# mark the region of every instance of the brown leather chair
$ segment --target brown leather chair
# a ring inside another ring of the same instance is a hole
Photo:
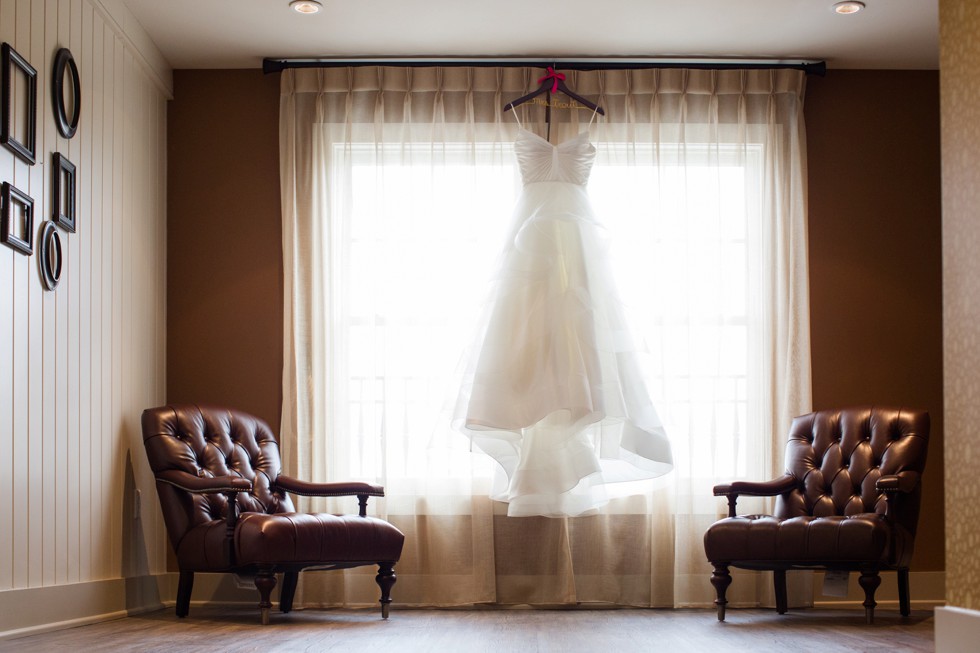
[[[142,417],[143,442],[153,471],[167,529],[177,557],[180,573],[176,609],[177,617],[187,616],[195,572],[231,572],[255,575],[263,624],[269,623],[270,595],[276,584],[276,573],[284,573],[279,606],[283,613],[290,612],[299,572],[305,568],[338,569],[375,564],[380,568],[376,580],[381,589],[382,618],[388,618],[391,588],[396,579],[393,567],[400,557],[405,535],[389,523],[366,515],[368,496],[384,496],[383,487],[365,483],[309,483],[282,475],[278,442],[265,422],[236,410],[192,405],[172,405],[144,410]],[[360,504],[359,516],[296,513],[288,493],[310,496],[357,496]]]
[[[793,419],[786,451],[786,475],[764,483],[738,481],[714,487],[714,495],[728,497],[729,517],[713,524],[704,535],[705,552],[714,569],[711,580],[716,590],[718,620],[725,620],[726,590],[732,581],[728,567],[774,571],[774,587],[778,613],[787,612],[785,571],[799,569],[859,571],[867,622],[872,624],[880,570],[897,570],[901,615],[910,615],[908,578],[919,511],[922,472],[926,461],[930,418],[925,411],[870,407],[813,413]],[[736,516],[736,501],[738,496],[777,496],[774,515]]]

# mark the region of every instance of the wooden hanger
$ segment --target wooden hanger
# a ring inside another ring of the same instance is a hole
[[[601,115],[605,115],[604,110],[599,106],[571,91],[564,82],[566,75],[555,71],[552,66],[548,65],[546,75],[538,80],[539,88],[532,92],[510,102],[503,107],[504,111],[510,110],[548,91],[552,93],[562,92],[566,96]],[[548,107],[550,116],[550,103]]]

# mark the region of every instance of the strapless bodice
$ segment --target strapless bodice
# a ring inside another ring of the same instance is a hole
[[[584,131],[558,145],[553,145],[534,133],[520,128],[515,143],[515,152],[524,185],[539,182],[565,182],[583,185],[587,184],[596,153],[595,148],[588,139],[588,132]]]

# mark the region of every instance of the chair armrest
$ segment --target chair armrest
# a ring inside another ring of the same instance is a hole
[[[795,478],[787,474],[779,478],[764,482],[738,481],[727,484],[714,485],[713,492],[715,496],[741,495],[754,496],[775,496],[794,489],[798,483]]]
[[[789,491],[797,487],[797,480],[792,476],[788,474],[778,478],[764,482],[738,481],[714,486],[713,491],[714,496],[727,496],[729,506],[729,517],[736,517],[736,498],[741,495],[754,496],[776,496]]]
[[[180,470],[167,470],[156,475],[157,480],[174,486],[186,491],[199,494],[226,494],[228,499],[228,506],[226,518],[226,537],[229,560],[234,560],[234,533],[239,515],[236,495],[240,492],[251,492],[253,486],[251,481],[237,476],[199,477]]]
[[[915,472],[906,471],[895,475],[886,475],[879,478],[876,483],[876,490],[887,493],[900,492],[906,493],[911,491],[915,488],[919,481],[920,475]]]
[[[360,482],[326,483],[316,483],[304,481],[280,474],[275,481],[274,485],[283,490],[305,496],[355,496],[362,495],[384,497],[384,488],[378,485]]]
[[[189,492],[203,494],[248,492],[252,490],[252,484],[249,480],[236,476],[200,477],[178,470],[167,470],[156,475],[157,480],[174,486]]]
[[[910,492],[917,487],[920,479],[920,474],[912,471],[905,471],[895,475],[886,475],[879,478],[876,483],[876,489],[885,494],[886,504],[885,516],[887,520],[893,521],[895,518],[899,497],[899,493],[906,493]]]
[[[359,515],[363,517],[367,515],[367,504],[368,496],[385,497],[384,488],[379,485],[360,482],[326,483],[316,483],[304,481],[280,474],[274,482],[274,486],[288,492],[304,496],[357,496],[359,503]]]

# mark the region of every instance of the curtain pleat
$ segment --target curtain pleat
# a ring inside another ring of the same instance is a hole
[[[502,105],[536,87],[540,71],[520,68],[356,67],[286,71],[282,74],[280,136],[284,274],[284,353],[281,439],[287,473],[315,481],[366,479],[386,485],[387,498],[371,501],[370,510],[406,532],[406,544],[393,594],[397,604],[453,606],[483,603],[550,605],[589,603],[660,607],[708,605],[714,597],[701,543],[703,531],[727,510],[711,493],[711,485],[739,478],[762,480],[781,474],[785,433],[792,417],[810,411],[809,315],[807,281],[805,146],[802,106],[805,76],[799,71],[642,70],[567,72],[569,88],[603,105],[607,115],[589,127],[590,111],[553,108],[550,141],[557,143],[588,128],[599,153],[590,191],[612,234],[637,234],[613,243],[623,260],[622,291],[647,336],[649,384],[675,450],[675,471],[588,517],[506,517],[506,506],[487,499],[494,471],[486,457],[470,451],[465,437],[451,432],[441,403],[452,398],[451,373],[421,372],[459,359],[492,261],[485,252],[504,246],[511,189],[517,182],[511,153],[517,123]],[[302,576],[297,606],[374,605],[378,596],[370,567]],[[766,574],[731,585],[732,604],[773,603]],[[544,107],[530,103],[516,109],[525,127],[545,136]],[[298,498],[301,510],[352,512],[346,501]],[[806,577],[791,578],[791,602],[804,603],[810,595]],[[765,511],[766,503],[746,498],[740,509]]]

